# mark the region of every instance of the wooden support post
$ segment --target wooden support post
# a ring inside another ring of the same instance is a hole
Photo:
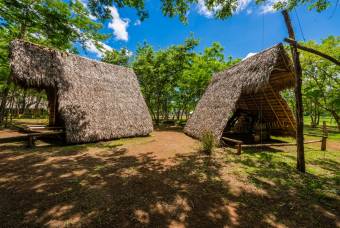
[[[237,144],[237,155],[241,155],[242,149],[242,144]]]
[[[36,137],[32,135],[29,135],[28,138],[28,142],[27,147],[29,148],[33,148],[35,145]]]
[[[299,57],[299,54],[297,50],[297,47],[291,44],[291,50],[294,64],[295,76],[295,89],[296,111],[296,131],[297,153],[297,170],[304,173],[305,171],[305,164],[304,149],[303,126],[303,114],[302,91],[302,70]],[[291,40],[295,41],[295,36],[293,28],[289,14],[287,10],[283,10],[282,12],[288,32],[289,36]]]
[[[321,147],[321,151],[325,151],[327,148],[326,144],[327,144],[328,133],[327,128],[326,121],[323,121],[323,133]]]

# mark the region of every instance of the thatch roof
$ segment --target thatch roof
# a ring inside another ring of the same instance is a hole
[[[151,117],[140,90],[139,84],[137,78],[132,69],[91,60],[70,53],[60,52],[18,40],[11,42],[11,63],[12,77],[14,81],[22,86],[31,88],[51,90],[56,89],[57,95],[58,111],[65,125],[66,139],[67,143],[77,143],[90,142],[125,137],[148,135],[153,129]]]
[[[211,82],[197,106],[193,114],[187,123],[184,130],[187,134],[197,138],[201,138],[202,134],[208,131],[213,133],[218,142],[229,119],[237,108],[240,108],[255,112],[261,111],[266,122],[278,132],[283,134],[289,132],[291,135],[295,128],[295,121],[292,113],[284,99],[281,96],[279,92],[284,89],[294,86],[294,75],[292,69],[290,60],[282,45],[283,44],[279,44],[246,59],[234,66],[222,72],[215,74]]]

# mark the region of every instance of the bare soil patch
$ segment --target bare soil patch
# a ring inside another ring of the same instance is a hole
[[[37,148],[29,149],[15,143],[0,145],[0,225],[5,227],[190,227],[339,227],[339,199],[337,193],[323,194],[323,188],[335,191],[334,173],[338,171],[340,161],[328,159],[315,160],[315,165],[326,173],[321,177],[310,174],[302,175],[295,172],[295,168],[289,162],[295,158],[293,153],[280,151],[247,153],[238,157],[220,149],[211,157],[198,153],[198,142],[182,133],[175,131],[156,131],[149,137],[119,140],[92,144],[68,146],[53,146],[39,143]],[[287,162],[275,161],[280,155],[285,156]]]

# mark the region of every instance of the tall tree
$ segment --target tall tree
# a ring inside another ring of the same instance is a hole
[[[198,42],[195,38],[188,38],[182,45],[172,46],[166,49],[155,52],[149,44],[145,43],[137,48],[135,60],[132,65],[138,77],[147,103],[154,120],[158,123],[162,117],[166,119],[169,117],[169,114],[172,107],[172,99],[177,89],[178,91],[177,84],[179,79],[183,74],[184,70],[189,68],[191,64],[191,59],[194,54],[193,48],[197,46]]]
[[[303,78],[304,90],[304,97],[305,103],[309,104],[312,110],[307,110],[314,115],[313,111],[326,112],[333,117],[336,122],[339,130],[340,128],[340,78],[339,79],[340,71],[340,67],[325,59],[311,53],[303,51],[301,57],[301,63],[302,61],[304,80]],[[321,44],[318,44],[314,41],[310,41],[303,43],[304,46],[318,50],[329,54],[337,59],[340,59],[340,37],[331,36],[322,40]]]

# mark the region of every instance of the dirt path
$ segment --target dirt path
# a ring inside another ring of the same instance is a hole
[[[328,176],[323,179],[310,175],[300,176],[285,162],[276,161],[271,153],[244,154],[240,156],[217,152],[212,156],[205,156],[197,152],[199,142],[182,133],[175,131],[155,131],[151,137],[135,138],[83,145],[55,146],[40,144],[35,149],[28,149],[19,144],[0,145],[0,227],[309,227],[335,227],[340,225],[338,213],[339,200],[333,196],[321,198],[319,190],[310,187],[325,186],[326,190],[330,190],[327,184],[332,181]],[[336,172],[339,162],[323,160],[323,163],[314,164],[319,168],[323,167],[328,172]],[[295,159],[288,151],[286,159]]]
[[[137,155],[145,153],[151,153],[158,159],[167,159],[175,156],[179,154],[187,154],[198,150],[199,146],[199,142],[186,135],[181,132],[173,131],[156,131],[151,134],[151,139],[144,143],[134,144],[129,144],[121,147],[127,149],[127,155]]]

